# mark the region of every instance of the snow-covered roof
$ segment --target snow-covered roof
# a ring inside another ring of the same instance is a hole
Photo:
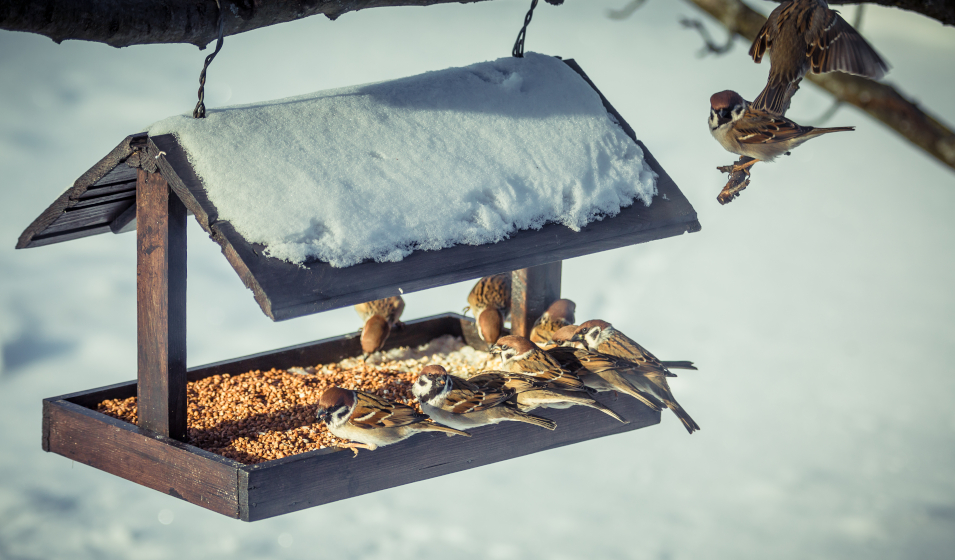
[[[510,58],[393,81],[320,93],[268,103],[210,111],[206,120],[176,117],[152,125],[147,134],[132,135],[83,176],[23,232],[17,247],[34,247],[107,231],[118,233],[135,229],[135,171],[159,172],[223,252],[268,316],[281,320],[330,309],[699,230],[696,212],[621,116],[609,104],[574,61],[529,54],[523,60]]]
[[[149,126],[149,135],[174,134],[222,219],[228,221],[249,242],[262,244],[270,256],[298,264],[315,259],[343,268],[366,260],[397,261],[418,249],[435,250],[459,244],[478,245],[500,241],[520,229],[538,229],[549,221],[577,229],[602,216],[611,216],[633,203],[649,205],[655,192],[655,175],[645,164],[642,151],[606,111],[598,94],[576,72],[557,58],[531,53],[522,58],[512,57],[390,81],[326,91],[264,103],[211,110],[203,120],[180,114]]]

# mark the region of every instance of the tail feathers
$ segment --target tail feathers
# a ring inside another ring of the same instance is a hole
[[[600,411],[608,415],[622,423],[626,424],[630,423],[624,419],[607,407],[591,399],[591,402],[587,403],[580,403],[581,405],[589,407]]]
[[[674,401],[669,401],[665,403],[669,409],[680,419],[690,434],[701,429],[700,427],[678,403]]]
[[[662,365],[667,368],[678,369],[697,370],[692,361],[661,361]]]
[[[436,423],[437,422],[422,422],[417,425],[421,431],[435,431],[448,433],[450,435],[459,435],[467,437],[471,437],[469,433]]]
[[[784,116],[790,105],[793,96],[799,88],[800,78],[792,82],[784,81],[780,83],[768,83],[752,104],[754,108],[766,111],[775,115]]]
[[[534,425],[553,431],[557,425],[555,421],[545,418],[521,412],[517,410],[514,410],[513,420],[522,422]]]
[[[655,411],[661,410],[662,404],[655,396],[644,393],[623,376],[614,372],[609,371],[599,374],[603,377],[617,390],[635,398],[650,408]]]
[[[540,389],[518,394],[517,407],[524,413],[539,407],[565,408],[575,405],[585,406],[599,410],[623,423],[629,423],[608,408],[597,402],[585,392],[568,391],[562,390]]]
[[[828,133],[832,132],[847,131],[854,131],[856,127],[852,126],[842,127],[818,128],[813,128],[811,132],[812,135],[819,135]]]

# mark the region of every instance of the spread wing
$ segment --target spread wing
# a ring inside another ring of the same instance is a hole
[[[824,29],[819,38],[808,46],[807,56],[810,60],[812,72],[821,73],[840,71],[876,79],[882,78],[888,69],[887,65],[868,42],[847,22],[835,11],[830,11]]]
[[[749,51],[749,55],[756,63],[760,63],[767,50],[771,49],[772,43],[772,37],[777,24],[779,13],[792,2],[785,2],[774,9],[768,17],[766,21],[758,32]]]
[[[413,407],[381,398],[371,394],[355,390],[356,396],[355,410],[349,422],[357,427],[365,429],[397,427],[421,422],[429,418],[425,415],[418,413]]]

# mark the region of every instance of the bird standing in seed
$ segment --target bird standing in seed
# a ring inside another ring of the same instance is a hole
[[[576,306],[574,302],[568,299],[559,299],[554,301],[535,323],[528,338],[543,349],[552,345],[552,336],[558,329],[574,324],[575,320],[574,314]]]

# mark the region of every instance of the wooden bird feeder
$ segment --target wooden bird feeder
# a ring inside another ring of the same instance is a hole
[[[37,247],[102,233],[138,232],[138,371],[137,380],[43,400],[42,448],[236,519],[255,521],[359,495],[658,423],[661,415],[632,399],[613,400],[613,409],[630,421],[627,425],[583,407],[546,411],[559,424],[555,432],[513,422],[473,429],[471,438],[426,434],[353,458],[351,452],[328,448],[249,466],[200,449],[186,442],[186,383],[214,375],[333,362],[362,353],[354,334],[186,369],[186,219],[189,212],[215,241],[267,316],[282,320],[399,294],[448,284],[513,270],[512,332],[527,335],[534,320],[560,295],[561,260],[700,230],[693,207],[615,109],[600,95],[605,108],[643,151],[649,167],[658,174],[658,195],[649,207],[635,203],[613,217],[594,222],[576,232],[558,224],[518,232],[502,242],[478,246],[462,245],[435,251],[416,251],[399,262],[368,262],[340,269],[318,261],[301,266],[264,256],[263,247],[247,242],[228,222],[217,220],[217,211],[182,147],[172,135],[131,135],[81,177],[22,233],[17,248]],[[469,345],[484,349],[471,320],[455,313],[412,321],[386,341],[386,348],[421,345],[445,333],[460,337]],[[130,424],[95,411],[101,401],[138,396],[139,426]],[[600,94],[573,59],[565,62]],[[598,398],[611,405],[608,392]]]

